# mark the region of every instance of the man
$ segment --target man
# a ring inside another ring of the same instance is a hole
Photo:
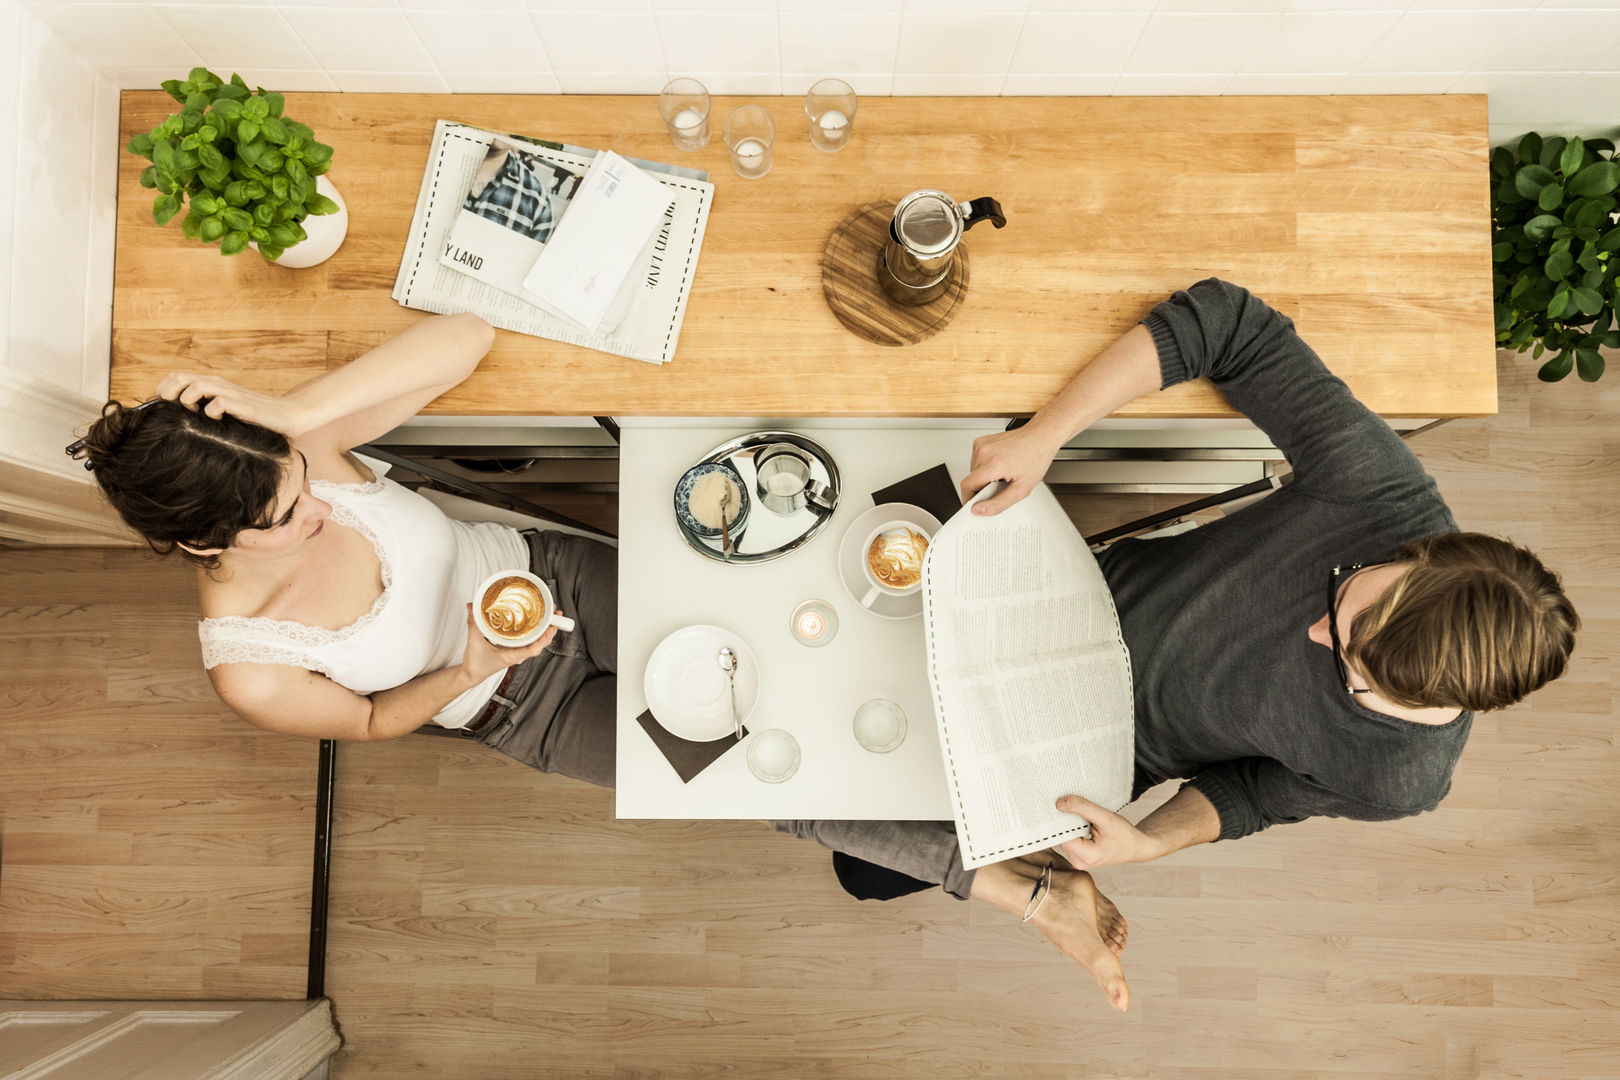
[[[1097,557],[1113,593],[1133,665],[1136,769],[1133,798],[1166,779],[1186,779],[1177,792],[1137,825],[1074,794],[1057,804],[1091,822],[1093,835],[1061,846],[1079,876],[1053,878],[1079,897],[1092,924],[1041,929],[1096,976],[1117,1008],[1129,1000],[1115,955],[1125,933],[1082,871],[1120,863],[1149,861],[1195,844],[1228,840],[1318,815],[1385,821],[1433,809],[1444,798],[1475,712],[1507,707],[1564,672],[1579,622],[1556,577],[1529,552],[1496,538],[1460,532],[1431,480],[1395,432],[1361,404],[1294,332],[1291,322],[1242,288],[1212,278],[1175,294],[1099,355],[1023,428],[977,439],[963,498],[999,479],[1007,488],[973,508],[975,513],[999,514],[1039,484],[1058,449],[1078,432],[1143,393],[1205,375],[1283,451],[1294,469],[1291,485],[1239,513],[1192,531],[1159,539],[1119,541]],[[990,884],[962,870],[950,823],[791,822],[776,826],[926,882],[939,882],[956,896],[988,895]]]

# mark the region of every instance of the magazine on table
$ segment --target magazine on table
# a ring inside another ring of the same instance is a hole
[[[713,186],[703,171],[638,159],[620,158],[661,185],[670,198],[661,221],[646,239],[623,285],[591,330],[549,309],[443,262],[466,199],[497,138],[525,154],[584,177],[602,151],[501,133],[440,119],[435,126],[424,177],[392,295],[403,306],[439,313],[474,312],[496,326],[653,363],[666,363],[674,356],[713,196]],[[556,242],[555,232],[542,242],[548,247]],[[544,246],[529,269],[544,260]],[[552,228],[568,218],[565,212]]]
[[[448,234],[439,262],[447,267],[516,296],[521,296],[523,280],[533,267],[583,179],[578,173],[523,150],[504,137],[494,137]]]
[[[1054,807],[1058,798],[1074,793],[1116,812],[1130,801],[1134,770],[1134,708],[1130,664],[1110,590],[1090,550],[1045,484],[997,516],[974,516],[969,507],[1000,489],[995,483],[978,494],[935,534],[924,559],[923,613],[930,684],[964,867],[972,868],[1046,848],[1090,832],[1087,823]]]

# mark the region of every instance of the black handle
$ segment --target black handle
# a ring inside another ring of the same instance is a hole
[[[998,230],[1006,225],[1006,219],[998,201],[992,197],[981,197],[965,203],[967,210],[963,227],[965,231],[981,220],[989,219]]]

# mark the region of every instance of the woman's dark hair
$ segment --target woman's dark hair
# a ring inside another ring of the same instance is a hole
[[[177,547],[180,543],[203,549],[229,547],[241,530],[268,527],[292,447],[284,436],[260,425],[227,416],[216,420],[174,401],[160,400],[135,409],[110,400],[85,436],[83,452],[100,488],[124,522],[143,536],[154,551],[165,555],[178,549],[185,558],[209,570],[219,566],[218,555],[201,556]]]

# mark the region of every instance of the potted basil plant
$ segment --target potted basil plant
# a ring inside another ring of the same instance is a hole
[[[236,255],[252,245],[267,259],[291,266],[311,266],[335,253],[347,230],[347,213],[336,190],[325,176],[333,157],[333,148],[317,141],[311,128],[283,115],[284,95],[250,87],[235,73],[227,84],[206,68],[197,67],[183,80],[166,80],[161,87],[183,106],[147,133],[132,137],[126,149],[152,163],[141,172],[140,185],[159,191],[153,205],[153,218],[161,227],[185,209],[181,227],[185,236],[218,246],[222,255]]]
[[[1613,325],[1620,300],[1620,215],[1616,215],[1620,170],[1613,143],[1605,139],[1546,137],[1531,131],[1513,148],[1497,147],[1491,157],[1495,326],[1498,346],[1522,352],[1533,347],[1536,360],[1548,351],[1554,354],[1537,372],[1542,381],[1559,381],[1575,370],[1583,381],[1594,382],[1604,374],[1604,359],[1598,349],[1620,347],[1620,328]]]

